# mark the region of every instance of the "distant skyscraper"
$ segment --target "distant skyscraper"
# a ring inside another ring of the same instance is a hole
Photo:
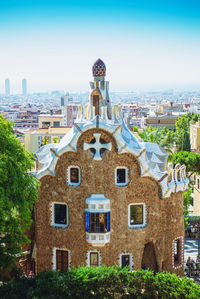
[[[27,80],[26,79],[22,79],[22,94],[25,95],[27,94]]]
[[[8,78],[6,79],[5,80],[5,93],[6,95],[10,95],[10,82]]]

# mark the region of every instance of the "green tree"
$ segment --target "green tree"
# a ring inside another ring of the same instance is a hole
[[[175,131],[176,138],[176,142],[178,150],[181,150],[190,151],[190,121],[194,121],[195,122],[198,120],[199,116],[199,114],[192,113],[188,113],[184,115],[180,117],[179,117],[176,123],[176,133]]]
[[[191,204],[192,200],[191,193],[192,195],[192,190],[191,186],[188,186],[188,190],[184,192],[184,219],[185,227],[189,226],[188,225],[188,219],[189,211],[189,207]]]
[[[200,170],[200,155],[197,154],[192,152],[184,151],[179,151],[169,157],[170,161],[173,162],[174,165],[178,163],[180,163],[182,166],[183,164],[186,166],[186,170],[188,174],[189,178],[195,172],[199,172]]]
[[[151,142],[159,144],[162,147],[168,152],[172,153],[172,149],[175,142],[175,133],[171,130],[167,129],[166,127],[162,128],[156,128],[149,126],[151,127],[149,127],[141,132],[138,132],[139,136],[146,142]]]
[[[34,159],[33,155],[25,150],[18,139],[16,139],[13,133],[13,124],[3,118],[3,117],[0,113],[0,273],[9,268],[15,265],[16,258],[21,252],[22,244],[28,242],[28,238],[25,236],[25,232],[30,228],[31,222],[31,216],[35,200],[37,199],[38,181],[30,173],[30,171],[34,165]]]

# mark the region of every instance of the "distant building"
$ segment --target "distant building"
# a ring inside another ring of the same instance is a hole
[[[8,78],[6,79],[5,80],[5,95],[9,96],[10,94],[10,82]]]
[[[27,95],[27,80],[26,79],[22,79],[22,93],[24,96]]]
[[[192,196],[193,198],[193,210],[191,216],[200,216],[200,175],[194,175],[194,187]]]
[[[60,127],[63,126],[63,121],[64,115],[54,114],[56,115],[52,114],[41,114],[38,116],[39,128]]]
[[[63,125],[68,127],[72,127],[77,116],[78,109],[78,105],[81,103],[76,102],[78,103],[73,102],[73,98],[69,96],[69,94],[67,91],[66,95],[61,97],[61,109],[63,116],[64,114]]]
[[[32,129],[26,132],[25,131],[24,142],[25,149],[33,153],[34,153],[42,146],[46,144],[57,143],[59,143],[62,138],[67,134],[70,129],[71,128],[63,127],[47,127],[49,128]]]
[[[165,127],[169,129],[175,130],[176,126],[175,126],[177,119],[178,121],[178,116],[176,115],[169,114],[165,115],[159,115],[149,116],[145,118],[142,119],[141,123],[141,127],[144,129],[149,127],[149,126],[153,127],[157,127],[164,128]]]
[[[64,116],[63,115],[55,114],[40,114],[38,117],[38,122],[39,128],[30,130],[26,132],[25,133],[24,143],[25,145],[25,149],[34,153],[35,152],[43,145],[51,143],[59,143],[62,138],[69,130],[69,128],[65,127],[63,127],[63,120]]]
[[[196,123],[192,123],[191,121],[190,126],[190,141],[191,151],[193,152],[200,153],[200,121],[199,119]]]

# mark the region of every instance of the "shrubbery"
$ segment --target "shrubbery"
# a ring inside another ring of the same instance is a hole
[[[46,298],[50,299],[71,298],[84,298],[88,299],[93,298],[178,298],[200,298],[200,286],[187,279],[186,277],[181,278],[174,274],[164,273],[156,273],[146,270],[140,270],[131,272],[126,268],[122,269],[118,267],[105,267],[97,268],[79,267],[62,274],[57,271],[47,271],[39,273],[35,279],[14,280],[0,287],[0,298],[5,299],[29,299],[41,299]]]

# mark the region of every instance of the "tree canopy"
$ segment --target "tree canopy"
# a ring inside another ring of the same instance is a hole
[[[28,240],[24,233],[30,228],[31,222],[31,217],[34,204],[37,197],[38,181],[30,173],[30,171],[34,165],[34,159],[33,154],[26,151],[18,139],[16,139],[13,133],[13,124],[3,118],[3,117],[0,113],[0,272],[11,267],[15,264],[16,258],[21,252],[22,244],[26,243]]]
[[[151,142],[159,144],[162,147],[167,151],[171,153],[172,151],[173,146],[175,143],[175,134],[173,130],[170,130],[165,127],[163,128],[159,128],[151,127],[151,126],[141,132],[138,131],[138,135],[146,142]]]
[[[176,133],[175,131],[176,138],[176,142],[178,150],[190,151],[190,121],[194,121],[195,122],[198,120],[199,116],[199,114],[191,113],[187,113],[178,118],[178,119],[176,123]]]
[[[179,117],[176,123],[176,131],[171,130],[166,128],[152,127],[151,126],[142,131],[138,131],[137,128],[135,127],[134,126],[133,131],[137,131],[139,136],[146,142],[151,142],[159,144],[162,147],[168,152],[172,152],[172,148],[176,145],[176,150],[180,151],[190,151],[190,122],[192,121],[196,122],[200,116],[199,114],[191,113],[187,113]]]
[[[169,158],[174,165],[178,163],[183,164],[187,167],[186,168],[187,173],[191,172],[189,176],[195,172],[199,172],[200,170],[200,155],[192,152],[184,151],[179,151],[169,157]]]

